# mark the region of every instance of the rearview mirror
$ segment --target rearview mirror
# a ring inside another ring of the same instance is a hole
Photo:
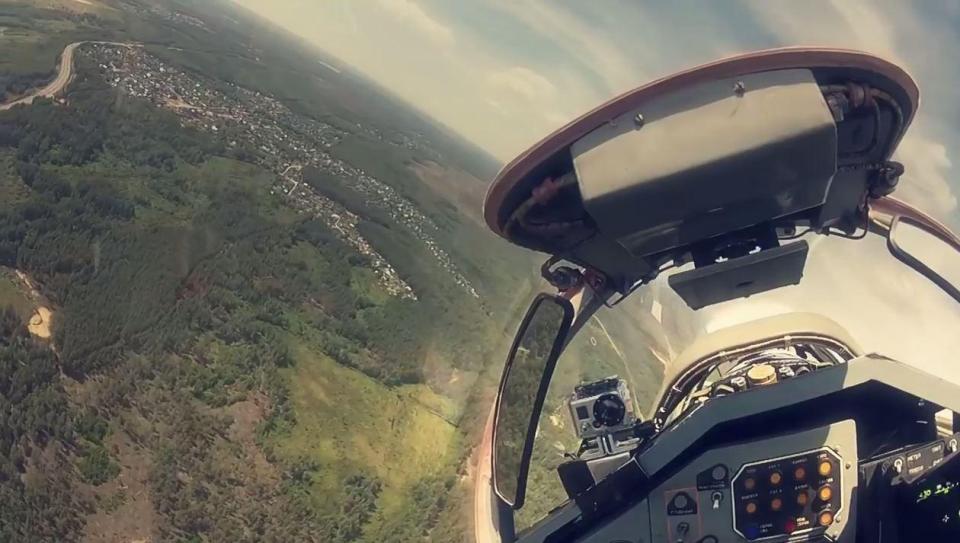
[[[536,428],[552,373],[573,320],[574,310],[569,300],[556,296],[541,294],[533,301],[517,333],[509,354],[499,388],[493,434],[493,471],[494,489],[498,497],[516,510],[523,506],[526,481]]]
[[[953,244],[921,223],[905,216],[897,216],[892,220],[888,237],[888,247],[895,257],[910,266],[936,284],[960,303],[960,254]]]

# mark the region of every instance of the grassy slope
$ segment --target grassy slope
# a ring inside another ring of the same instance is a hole
[[[298,415],[297,424],[288,436],[275,440],[275,453],[291,461],[306,454],[324,466],[323,476],[314,482],[319,507],[330,507],[332,503],[322,498],[337,492],[343,475],[351,472],[371,470],[385,483],[381,506],[388,512],[401,504],[411,484],[425,475],[451,469],[459,446],[456,428],[443,418],[436,408],[448,405],[450,400],[436,395],[427,387],[417,385],[389,388],[366,376],[337,364],[327,357],[304,345],[295,347],[297,366],[288,372],[292,401]]]

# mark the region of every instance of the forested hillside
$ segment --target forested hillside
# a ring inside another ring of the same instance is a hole
[[[464,202],[425,185],[413,166],[432,163],[456,171],[421,135],[411,150],[372,136],[398,127],[358,129],[335,102],[309,116],[309,105],[290,106],[295,114],[341,127],[355,126],[330,153],[372,174],[425,214],[442,253],[347,179],[307,169],[297,191],[310,189],[356,217],[359,238],[344,235],[339,220],[296,203],[262,150],[236,143],[237,130],[214,130],[113,84],[89,48],[77,52],[75,77],[61,101],[44,99],[0,113],[0,541],[367,541],[460,541],[469,531],[469,447],[486,414],[490,380],[521,302],[517,286],[529,284],[528,262],[498,244],[460,207]],[[164,50],[160,57],[226,93],[235,85],[195,70],[217,61],[216,50],[236,46],[132,2],[111,2],[111,16],[85,15],[90,27],[112,28],[110,39],[135,40],[152,25],[195,50],[199,39],[210,43],[207,53]],[[0,15],[42,26],[60,14],[0,4]],[[377,257],[388,262],[416,296],[397,296],[386,288]],[[49,312],[50,338],[35,330],[41,309]],[[237,80],[246,79],[244,63],[229,64]],[[357,238],[371,246],[369,252],[357,251]]]

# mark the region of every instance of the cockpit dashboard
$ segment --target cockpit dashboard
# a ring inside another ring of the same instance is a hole
[[[942,408],[957,409],[949,384],[904,364],[878,356],[864,356],[778,383],[713,399],[708,409],[698,409],[668,427],[648,446],[641,449],[601,485],[578,496],[567,506],[568,514],[554,515],[555,521],[533,527],[520,541],[560,541],[656,543],[789,542],[812,541],[953,541],[960,536],[960,460],[956,460],[959,435],[937,430],[934,413]],[[635,473],[626,486],[616,484],[619,470]]]

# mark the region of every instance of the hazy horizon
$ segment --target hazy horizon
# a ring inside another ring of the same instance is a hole
[[[952,96],[960,77],[960,68],[931,54],[928,44],[936,43],[945,50],[960,46],[960,9],[957,5],[930,3],[911,5],[893,2],[829,1],[803,3],[733,1],[698,5],[696,10],[674,5],[612,1],[588,4],[536,1],[517,3],[503,1],[450,3],[434,0],[386,0],[316,4],[292,0],[234,0],[346,62],[500,160],[507,161],[540,138],[604,100],[663,75],[724,56],[770,47],[813,45],[854,48],[883,56],[905,67],[920,82],[924,104],[898,154],[908,169],[898,194],[956,225],[957,183],[952,174],[960,137],[956,125],[960,109]]]

